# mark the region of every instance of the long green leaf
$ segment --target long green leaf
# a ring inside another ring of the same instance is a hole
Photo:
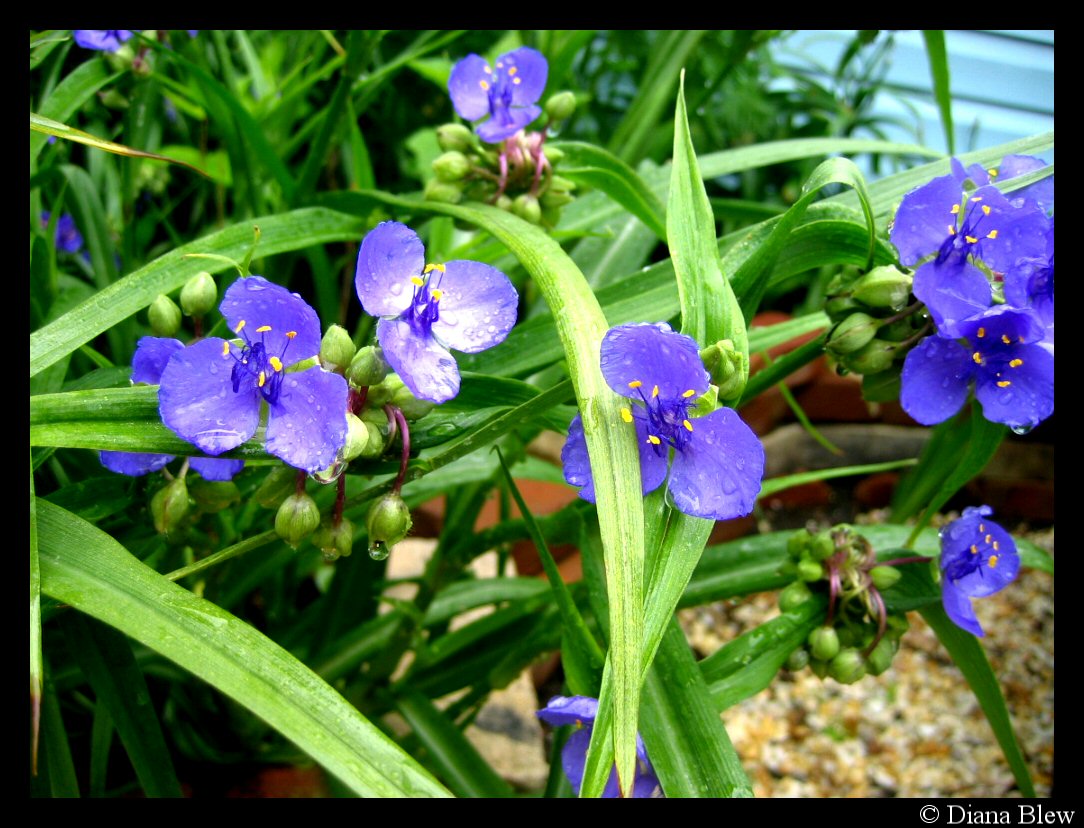
[[[48,98],[40,103],[38,109],[41,116],[65,123],[71,117],[106,84],[118,77],[120,73],[109,73],[105,61],[99,60],[88,60],[71,71],[52,91]],[[30,135],[30,150],[31,172],[35,169],[37,157],[46,144],[48,136],[42,133],[35,133]]]
[[[439,796],[447,793],[415,762],[302,663],[259,632],[212,603],[196,597],[147,568],[110,537],[65,510],[38,499],[40,554],[43,592],[113,626],[199,676],[268,722],[359,794],[383,796]]]
[[[955,154],[955,136],[953,124],[949,65],[944,30],[923,30],[923,37],[926,47],[934,94],[942,124],[949,155]]]
[[[29,577],[30,601],[29,608],[30,646],[29,669],[29,698],[31,709],[31,774],[37,774],[43,681],[43,663],[40,592],[40,575],[35,488],[33,470],[33,462],[31,457],[30,492],[29,563],[30,572]]]

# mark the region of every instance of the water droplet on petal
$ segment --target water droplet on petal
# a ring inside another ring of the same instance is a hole
[[[1018,426],[1013,426],[1012,429],[1013,432],[1018,435],[1024,435],[1029,433],[1034,427],[1030,425],[1020,425]]]
[[[381,541],[375,541],[369,545],[368,550],[370,557],[376,561],[384,561],[389,555],[389,550],[386,544]]]
[[[403,288],[402,284],[398,283],[393,283],[389,289],[393,296],[397,296],[401,295]]]

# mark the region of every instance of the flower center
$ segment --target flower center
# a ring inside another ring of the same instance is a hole
[[[223,355],[232,354],[235,362],[231,375],[233,389],[236,394],[242,387],[256,389],[270,405],[277,403],[281,388],[284,364],[282,359],[290,343],[297,334],[296,330],[286,332],[286,343],[278,355],[269,353],[266,342],[266,334],[272,330],[271,326],[265,325],[256,328],[255,332],[261,335],[259,341],[252,341],[244,331],[247,323],[241,319],[235,331],[243,338],[243,344],[238,345],[241,351],[237,354],[232,353],[229,340],[224,343]]]
[[[975,196],[967,200],[962,222],[957,230],[957,218],[962,211],[961,204],[953,205],[951,212],[953,218],[947,227],[949,235],[942,244],[937,256],[937,264],[943,264],[952,257],[961,263],[970,254],[979,256],[978,247],[985,239],[995,240],[1000,232],[996,229],[985,231],[979,229],[991,212],[991,207],[982,203],[982,196]]]
[[[517,76],[518,69],[508,61],[509,66],[505,66],[506,60],[497,61],[495,68],[491,69],[487,64],[483,71],[490,76],[490,80],[484,79],[479,82],[482,89],[487,92],[490,112],[493,119],[502,125],[507,125],[513,123],[509,111],[512,104],[513,87],[522,83],[521,78]]]
[[[987,567],[993,569],[997,567],[1000,556],[999,542],[987,530],[985,524],[979,523],[979,536],[976,542],[970,545],[969,554],[963,555],[952,561],[944,570],[945,577],[954,582],[978,570],[981,576]]]
[[[975,338],[973,343],[972,360],[976,365],[984,367],[986,371],[994,373],[996,385],[1001,388],[1009,387],[1012,383],[1012,371],[1024,365],[1024,360],[1016,354],[1016,346],[1024,341],[1023,337],[1017,336],[1015,340],[1006,332],[1002,332],[999,336],[989,331],[984,327],[979,327],[975,333]]]
[[[410,277],[414,288],[411,305],[403,316],[415,327],[425,332],[429,331],[431,327],[439,318],[439,302],[443,295],[443,291],[438,288],[446,267],[441,264],[427,264],[423,272],[423,277]],[[437,274],[435,281],[431,274],[434,270]]]
[[[621,412],[622,418],[625,422],[632,422],[634,418],[642,421],[646,424],[647,442],[652,445],[657,455],[664,457],[670,446],[680,451],[684,449],[693,431],[693,425],[688,416],[688,412],[696,393],[693,389],[686,390],[680,397],[667,399],[660,396],[658,386],[654,386],[648,396],[644,394],[642,380],[633,380],[628,383],[629,388],[635,390],[639,396],[643,406],[638,406],[635,412],[628,408],[623,408]]]

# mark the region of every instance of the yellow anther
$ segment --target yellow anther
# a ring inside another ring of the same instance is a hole
[[[620,411],[621,416],[623,421],[627,423],[631,423],[633,419],[632,414],[629,408],[622,408]]]
[[[978,238],[970,235],[966,235],[965,240],[970,244],[975,244],[978,242]]]
[[[484,80],[480,80],[480,84],[479,84],[482,90],[488,90],[490,85],[487,81],[483,79]]]
[[[436,263],[430,263],[425,266],[423,273],[427,274],[434,270],[438,270],[442,273],[446,272],[446,268],[444,264]]]
[[[517,77],[513,77],[512,80],[513,84],[517,85],[521,84],[521,78]]]
[[[686,419],[682,421],[684,426],[689,432],[693,432],[693,427],[691,423],[688,419]]]
[[[1011,385],[1011,381],[1005,380],[996,383],[998,387],[1004,388],[1009,386]]]
[[[246,325],[246,321],[242,319],[239,322],[235,330],[239,335]]]
[[[271,365],[276,372],[281,372],[283,369],[283,364],[280,359],[276,356],[271,356],[269,361]]]
[[[496,64],[496,68],[500,69],[503,68],[503,62],[499,61]]]
[[[969,200],[974,203],[980,202],[982,201],[982,197],[973,197]]]
[[[633,380],[628,383],[629,388],[634,389],[641,387],[643,383],[639,380]]]
[[[1016,368],[1023,364],[1023,360],[1019,358],[1015,358],[1009,362],[1010,367]]]
[[[224,340],[223,344],[223,348],[222,352],[223,356],[225,356],[229,354],[229,342]]]
[[[982,205],[981,209],[984,215],[989,215],[991,211],[991,208],[987,205]]]
[[[995,555],[991,555],[988,560],[988,564],[991,568],[995,568],[999,560],[999,556]]]
[[[958,204],[954,204],[951,209],[951,214],[956,215],[959,213],[960,209],[960,205]]]
[[[294,331],[288,331],[285,335],[288,339],[292,339],[296,337],[298,332]]]
[[[985,328],[981,327],[977,330],[977,336],[982,339],[985,335]]]
[[[980,352],[977,351],[973,353],[972,358],[975,363],[981,365],[982,363],[982,357]]]
[[[980,523],[979,527],[979,531],[980,533],[984,533],[986,532],[984,524]]]
[[[1011,339],[1007,334],[1003,334],[1001,338],[1002,342],[1007,345],[1011,343]]]
[[[992,535],[988,534],[986,534],[984,538],[984,542],[989,545],[992,541]]]
[[[970,552],[973,554],[978,554],[978,550],[977,545],[973,544],[970,547]]]
[[[653,435],[649,435],[647,438],[648,442],[654,445],[658,445],[661,444],[661,440],[657,436]]]
[[[992,177],[997,177],[999,173],[999,172],[997,168],[991,168],[987,170],[988,174]]]
[[[689,398],[695,395],[696,393],[694,389],[690,389],[682,393],[683,398]]]
[[[420,277],[416,276],[412,276],[410,279],[411,283],[419,287],[425,284],[424,280]]]
[[[995,551],[999,551],[999,542],[995,540],[992,545],[992,546]]]
[[[947,227],[948,232],[950,236],[952,236],[956,235],[956,230],[955,226],[950,224]]]
[[[1022,344],[1023,342],[1024,344],[1024,338],[1022,335],[1018,335],[1018,342]]]
[[[487,63],[482,70],[487,74],[492,74],[492,69]]]
[[[264,325],[257,328],[255,332],[262,333],[268,332],[272,330],[271,326],[267,325]]]
[[[258,380],[258,384],[261,388],[265,385],[266,381],[266,376],[265,372],[261,371]]]
[[[432,301],[439,301],[442,297],[444,292],[439,289],[434,289],[431,293]]]
[[[995,229],[990,231],[987,235],[987,239],[988,238],[992,240],[997,239],[999,231]]]
[[[659,394],[659,389],[657,385],[656,384],[653,388],[651,396],[654,398],[658,396]]]
[[[517,72],[518,71],[517,67],[513,66],[508,71],[509,76],[514,76]]]

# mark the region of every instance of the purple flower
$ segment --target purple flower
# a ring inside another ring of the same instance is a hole
[[[73,34],[76,43],[83,48],[101,51],[115,52],[128,40],[132,37],[134,31],[128,30],[74,30]]]
[[[57,221],[55,232],[54,243],[57,250],[72,253],[78,253],[82,250],[84,242],[83,238],[76,227],[73,218],[70,214],[64,213]],[[42,226],[46,227],[50,221],[51,213],[47,211],[43,211],[41,216]]]
[[[1044,234],[1045,248],[1042,255],[1018,260],[1015,267],[1004,274],[1004,293],[1006,302],[1017,307],[1032,307],[1048,328],[1051,346],[1053,341],[1054,309],[1054,218],[1050,217],[1048,231]]]
[[[548,72],[547,61],[539,51],[526,47],[521,47],[501,56],[492,68],[485,59],[476,54],[471,54],[454,65],[447,85],[455,110],[465,120],[474,121],[489,116],[488,120],[475,127],[480,138],[489,143],[496,143],[510,137],[537,118],[543,110],[536,103],[544,91]]]
[[[999,305],[958,324],[958,334],[965,343],[939,335],[929,336],[908,353],[902,370],[900,402],[905,411],[918,422],[927,425],[939,423],[955,414],[965,402],[972,382],[985,419],[1007,425],[1018,430],[1030,429],[1054,412],[1054,359],[1052,351],[1043,345],[1047,331],[1037,314],[1030,310]]]
[[[345,442],[348,387],[343,377],[316,367],[290,373],[285,369],[320,352],[320,323],[315,311],[297,295],[258,276],[239,279],[227,291],[219,309],[239,339],[206,338],[172,355],[162,375],[159,393],[160,409],[165,425],[209,455],[218,455],[241,444],[254,436],[260,422],[261,402],[267,402],[266,450],[293,466],[311,473],[330,467]]]
[[[997,181],[1005,181],[1047,166],[1046,162],[1034,156],[1018,155],[1009,155],[1004,157],[1000,166],[986,170],[976,163],[966,168],[966,176],[979,187]],[[1051,210],[1054,205],[1054,178],[1050,176],[1011,193],[1007,196],[1015,206],[1021,206],[1026,199],[1034,201],[1044,210]],[[953,159],[954,170],[959,162]]]
[[[953,622],[963,629],[981,637],[985,634],[975,615],[970,599],[984,597],[998,592],[1016,578],[1021,564],[1013,537],[1001,526],[987,519],[993,510],[985,506],[965,508],[962,517],[943,527],[940,532],[941,549],[942,597],[944,609]]]
[[[139,341],[133,360],[131,379],[133,383],[158,384],[167,363],[174,354],[184,349],[184,345],[179,340],[167,338],[144,337]],[[174,455],[112,451],[100,451],[100,462],[110,471],[131,476],[142,476],[161,469],[174,459]],[[243,469],[243,460],[200,458],[191,458],[190,467],[206,479],[213,481],[229,481]]]
[[[592,728],[597,714],[598,700],[584,696],[554,696],[543,709],[535,713],[539,718],[553,726],[573,725],[577,728],[569,737],[562,750],[562,767],[577,796],[581,787]],[[637,734],[637,765],[632,794],[634,798],[664,797],[660,783],[648,757],[642,739]],[[603,798],[616,798],[620,794],[615,766],[612,771],[602,794]]]
[[[517,320],[518,295],[505,274],[486,264],[460,260],[439,264],[425,264],[424,246],[414,231],[399,222],[383,222],[365,236],[359,252],[355,282],[358,296],[366,312],[381,318],[376,334],[388,362],[414,396],[439,404],[457,396],[460,384],[459,370],[448,348],[468,353],[480,352],[502,342]]]
[[[693,516],[720,520],[743,516],[752,511],[761,486],[765,457],[760,441],[734,410],[723,407],[696,419],[692,413],[697,398],[709,388],[709,379],[694,339],[673,331],[666,323],[621,325],[611,329],[601,343],[601,368],[606,381],[613,390],[639,404],[621,411],[625,422],[634,424],[640,449],[640,468],[644,495],[661,485],[670,470],[669,491],[676,509]],[[595,503],[593,480],[581,417],[574,417],[562,455],[565,479],[572,485],[581,486],[580,497]],[[668,462],[673,448],[673,462]]]

